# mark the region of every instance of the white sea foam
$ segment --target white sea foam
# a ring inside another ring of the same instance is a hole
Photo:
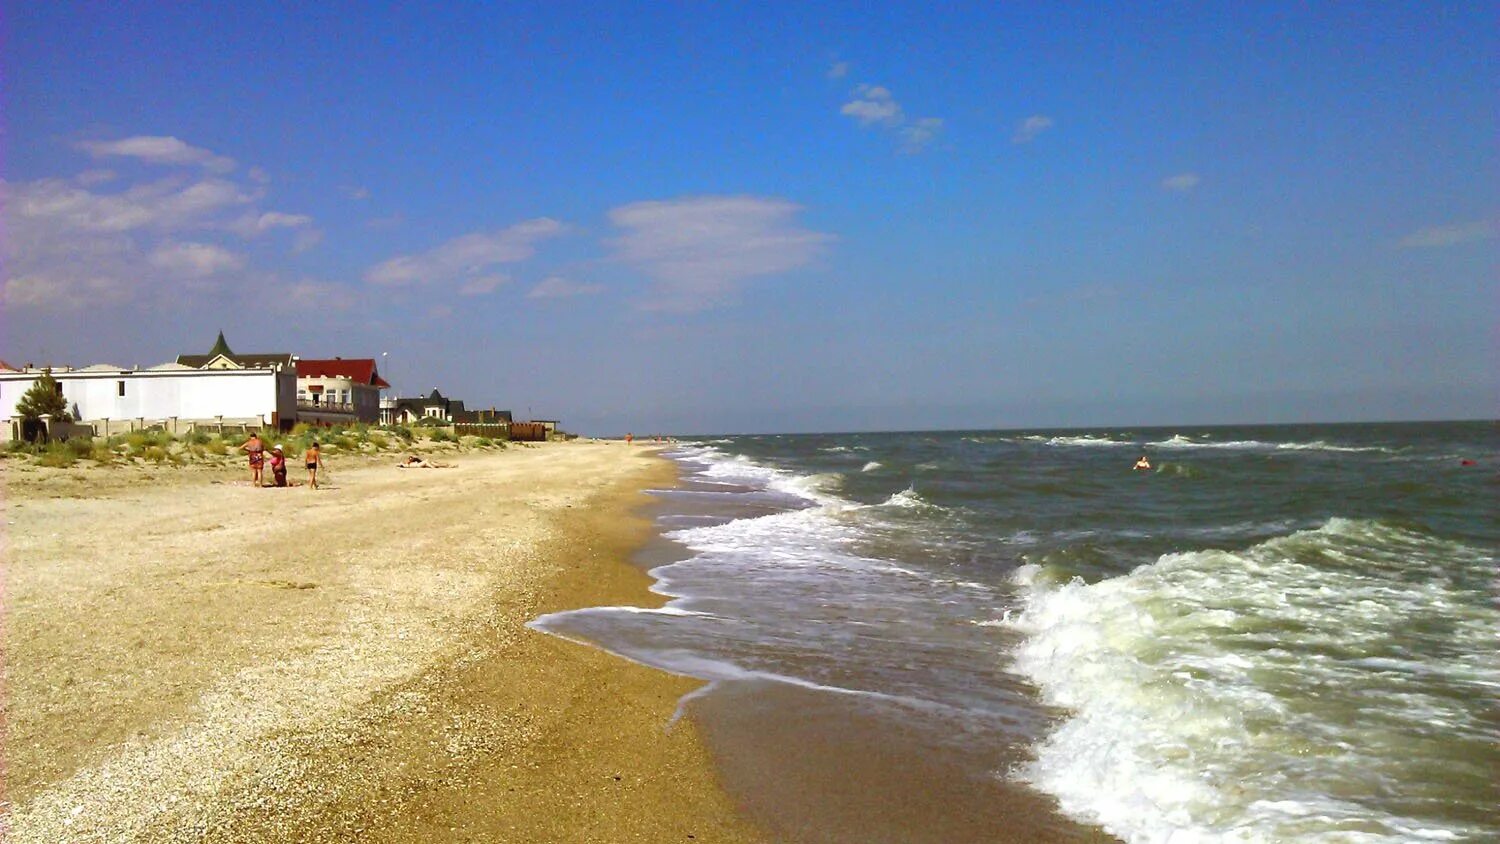
[[[1149,448],[1172,450],[1227,450],[1250,451],[1320,451],[1354,453],[1384,452],[1389,453],[1389,449],[1375,446],[1343,446],[1332,444],[1319,440],[1308,442],[1271,442],[1256,440],[1242,440],[1216,441],[1206,438],[1196,439],[1179,434],[1167,439],[1148,443]]]
[[[1479,760],[1468,773],[1431,750],[1435,728],[1487,747],[1480,701],[1500,675],[1492,653],[1500,612],[1465,601],[1445,579],[1411,583],[1389,575],[1414,557],[1426,556],[1475,572],[1491,564],[1484,552],[1375,523],[1333,518],[1322,527],[1272,539],[1241,552],[1203,551],[1168,555],[1127,575],[1087,585],[1080,581],[1054,587],[1035,565],[1018,571],[1025,611],[1002,620],[1026,636],[1014,657],[1014,668],[1037,684],[1047,702],[1073,714],[1042,743],[1021,776],[1057,797],[1065,813],[1100,825],[1130,842],[1411,841],[1477,837],[1482,831],[1381,810],[1352,796],[1424,781],[1421,771],[1442,766],[1450,778],[1469,776],[1480,790],[1489,776]],[[1443,618],[1454,659],[1425,659],[1420,670],[1380,652],[1435,618]],[[1363,717],[1374,697],[1381,718]],[[1433,674],[1447,691],[1434,692]]]
[[[864,465],[861,471],[866,473],[875,471],[883,467],[882,463],[875,461],[870,461]]]
[[[914,488],[910,487],[890,495],[880,506],[910,508],[920,508],[934,506],[922,498]]]
[[[1035,438],[1048,445],[1055,446],[1094,447],[1129,447],[1135,444],[1131,442],[1115,440],[1105,437],[1083,436],[1055,436],[1044,438]]]

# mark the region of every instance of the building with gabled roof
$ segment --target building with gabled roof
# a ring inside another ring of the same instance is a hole
[[[442,395],[435,387],[432,392],[426,396],[410,398],[395,398],[384,403],[381,414],[382,422],[389,424],[411,424],[424,419],[434,419],[447,423],[467,421],[463,400],[451,399]]]
[[[376,423],[381,417],[380,391],[391,386],[379,374],[374,358],[335,358],[329,359],[300,359],[296,360],[298,414],[300,420],[314,424],[345,424],[353,422]]]
[[[253,354],[236,354],[229,348],[221,329],[213,347],[206,355],[178,355],[176,363],[198,369],[289,368],[293,367],[297,358],[289,353]]]

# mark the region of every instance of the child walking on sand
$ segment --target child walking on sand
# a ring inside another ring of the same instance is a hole
[[[317,475],[318,469],[322,467],[319,444],[314,440],[304,453],[304,459],[305,467],[308,472],[310,488],[314,489],[318,488]]]

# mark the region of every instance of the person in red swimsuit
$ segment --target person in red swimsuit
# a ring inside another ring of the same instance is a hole
[[[248,454],[253,486],[259,487],[262,483],[262,479],[264,456],[264,445],[257,433],[252,433],[247,441],[238,448]]]
[[[274,486],[281,487],[288,487],[286,458],[282,446],[278,443],[271,452],[270,462],[274,480]]]

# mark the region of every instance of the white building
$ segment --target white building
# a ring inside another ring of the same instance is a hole
[[[237,369],[198,369],[178,364],[166,364],[146,370],[133,370],[101,364],[80,369],[54,368],[51,375],[58,381],[75,420],[92,426],[99,436],[157,424],[175,431],[202,425],[226,425],[286,429],[296,421],[296,378],[294,370],[279,366]],[[0,371],[0,421],[0,440],[20,436],[15,405],[42,373],[37,367],[18,371]]]

